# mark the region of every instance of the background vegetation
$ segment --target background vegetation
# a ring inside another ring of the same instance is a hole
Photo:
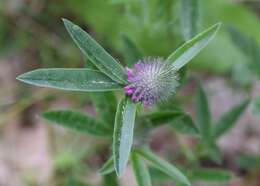
[[[84,67],[90,65],[72,41],[62,23],[61,18],[68,18],[82,27],[116,58],[124,64],[137,58],[129,53],[136,46],[144,56],[161,56],[166,58],[171,52],[192,36],[217,22],[223,22],[221,30],[207,48],[189,63],[182,87],[176,96],[166,104],[158,105],[158,109],[175,111],[180,108],[191,115],[194,121],[198,123],[202,120],[208,124],[207,132],[214,131],[214,144],[204,144],[195,136],[182,134],[184,130],[177,127],[175,122],[157,128],[147,135],[146,141],[155,153],[175,164],[185,172],[194,185],[215,185],[258,186],[260,182],[260,131],[259,122],[260,108],[259,85],[260,69],[260,26],[259,22],[260,2],[241,0],[200,0],[190,4],[185,0],[59,0],[0,0],[0,111],[0,185],[13,186],[33,185],[68,186],[94,185],[115,186],[119,184],[132,186],[136,184],[133,174],[129,168],[118,182],[114,173],[103,177],[97,172],[111,155],[111,140],[88,135],[51,125],[39,115],[44,111],[72,108],[113,124],[117,99],[114,94],[95,94],[75,92],[68,92],[31,87],[15,81],[17,75],[36,68],[53,67]],[[154,186],[175,185],[172,180],[157,170],[149,168]],[[224,120],[221,116],[231,110],[236,120],[226,119],[230,125],[224,125],[225,129],[216,127]],[[161,119],[158,126],[169,122]],[[192,31],[187,30],[187,25],[191,25]]]

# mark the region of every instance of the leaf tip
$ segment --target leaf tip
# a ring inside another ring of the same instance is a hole
[[[69,20],[65,18],[61,18],[65,27],[67,30],[71,27],[72,27],[73,23]]]
[[[69,21],[69,20],[65,18],[61,18],[61,19],[63,22],[65,24],[71,21]]]
[[[222,22],[218,22],[211,27],[215,29],[215,33],[217,33],[221,27],[223,23]]]
[[[118,178],[122,177],[124,170],[122,168],[116,167],[115,166],[115,171]]]
[[[22,75],[20,75],[16,77],[16,80],[22,81]]]
[[[28,81],[26,79],[26,74],[28,73],[23,73],[25,74],[22,74],[16,77],[16,80],[26,83],[28,83]]]

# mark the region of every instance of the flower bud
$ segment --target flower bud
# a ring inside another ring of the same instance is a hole
[[[136,103],[141,102],[146,106],[150,106],[160,101],[165,100],[174,94],[179,84],[178,80],[179,80],[178,76],[177,71],[173,64],[168,63],[161,58],[147,58],[139,61],[134,65],[133,69],[126,68],[128,79],[129,84],[126,86],[124,88],[126,94],[131,97],[132,101]]]

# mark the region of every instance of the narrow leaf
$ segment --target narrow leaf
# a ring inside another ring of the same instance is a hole
[[[104,178],[104,182],[102,183],[105,183],[101,186],[119,186],[119,183],[118,182],[116,173],[111,173],[113,174],[105,175]]]
[[[139,156],[140,155],[135,152],[132,152],[132,163],[133,169],[138,186],[151,186],[151,179],[148,168],[147,167],[144,162]]]
[[[210,142],[211,132],[211,116],[209,108],[208,101],[206,94],[202,86],[199,84],[196,97],[195,100],[196,113],[197,119],[197,123],[199,127],[200,132],[204,142],[206,143]]]
[[[212,40],[222,24],[218,23],[214,25],[202,32],[197,35],[190,40],[185,43],[168,57],[167,60],[169,63],[173,63],[178,70],[182,68],[185,65],[194,57],[204,48],[208,45],[208,43]]]
[[[105,163],[99,171],[100,174],[102,175],[106,175],[111,173],[115,171],[114,166],[114,162],[113,157],[110,157]]]
[[[213,137],[216,138],[220,137],[222,135],[234,126],[236,122],[245,110],[249,102],[248,100],[247,100],[235,106],[229,111],[224,114],[216,124],[213,130]]]
[[[260,78],[260,47],[256,40],[255,39],[244,34],[235,28],[236,27],[229,26],[228,29],[230,33],[233,43],[243,52],[249,61],[252,68],[252,71],[253,69]]]
[[[191,185],[189,181],[185,175],[179,171],[176,167],[164,160],[160,158],[151,152],[150,150],[144,148],[139,150],[138,149],[138,153],[151,163],[154,167],[160,170],[169,176],[176,181],[183,184],[187,186],[189,186]]]
[[[112,134],[112,131],[109,130],[105,124],[91,117],[78,112],[66,110],[60,110],[58,111],[51,111],[42,113],[42,117],[47,120],[53,122],[58,125],[68,128],[72,129],[79,132],[85,132],[93,135],[102,136],[108,136]]]
[[[181,116],[183,116],[183,113],[180,111],[165,111],[163,112],[155,112],[147,114],[140,116],[140,120],[145,120],[146,122],[147,123],[144,125],[149,125],[150,128],[154,128],[162,126],[160,125],[168,124],[168,123],[173,121]]]
[[[143,58],[143,54],[140,50],[131,39],[124,34],[122,35],[123,47],[123,54],[126,64],[130,67],[131,67],[139,60]]]
[[[171,122],[170,121],[170,126],[171,126],[177,131],[184,134],[197,135],[199,134],[199,131],[197,127],[190,116],[188,114],[184,114],[184,115]]]
[[[169,180],[170,182],[172,178],[166,174],[159,170],[153,167],[149,167],[149,172],[151,176],[152,180],[152,182],[157,183],[169,183]]]
[[[104,73],[108,76],[115,81],[116,81],[123,84],[127,82],[126,80],[126,76],[125,72],[123,68],[110,54],[106,52],[104,48],[97,43],[93,38],[82,29],[81,28],[70,21],[66,19],[63,19],[64,24],[67,30],[74,41],[80,49],[90,60],[94,65],[96,65],[99,70]]]
[[[120,102],[118,106],[116,114],[115,121],[113,140],[113,152],[115,168],[117,175],[120,176],[122,175],[125,168],[127,164],[129,157],[133,141],[133,135],[135,119],[136,110],[136,106],[131,100],[127,98],[123,98]]]
[[[227,28],[230,34],[231,38],[233,42],[241,51],[242,52],[249,57],[250,57],[252,51],[251,50],[251,46],[252,38],[249,37],[244,34],[238,30],[234,27],[232,26],[228,26]]]
[[[200,0],[181,0],[180,17],[182,31],[184,38],[186,41],[190,39],[194,36],[199,32],[200,22]]]
[[[204,168],[201,168],[197,169],[189,171],[189,173],[192,179],[198,181],[215,182],[225,182],[230,181],[230,180],[232,177],[232,173],[228,171],[220,169],[214,169]]]
[[[198,134],[198,130],[191,117],[187,114],[180,111],[165,111],[163,112],[156,112],[147,114],[139,117],[141,121],[145,121],[143,125],[144,125],[148,128],[152,129],[153,128],[159,127],[162,125],[167,124],[169,125],[178,131],[182,133],[191,134]]]
[[[238,165],[240,167],[245,170],[254,170],[259,169],[260,165],[260,159],[259,155],[254,154],[256,155],[251,154],[249,152],[245,153],[244,153],[238,156],[240,157],[236,158],[236,162]]]
[[[108,91],[121,89],[122,85],[119,84],[108,77],[102,73],[94,70],[86,69],[74,69],[54,68],[49,69],[39,69],[32,71],[28,72],[17,77],[17,79],[23,82],[33,85],[42,87],[46,87],[74,91],[84,91],[88,92],[99,91]]]

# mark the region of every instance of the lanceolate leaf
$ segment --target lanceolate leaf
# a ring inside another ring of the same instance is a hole
[[[216,124],[213,130],[213,137],[215,138],[219,137],[234,126],[236,122],[245,110],[249,102],[247,99],[246,101],[245,101],[234,107],[228,112],[224,114]]]
[[[108,159],[99,171],[99,172],[101,175],[105,175],[110,174],[110,173],[115,171],[114,166],[114,162],[113,157],[112,157]]]
[[[251,69],[255,70],[255,71],[260,78],[260,51],[260,47],[254,38],[252,38],[244,34],[235,28],[230,26],[228,29],[231,35],[232,41],[233,39],[234,44],[236,44],[238,48],[242,49],[241,50],[246,56],[249,60],[250,64],[253,68]]]
[[[214,182],[225,182],[229,181],[232,177],[232,173],[228,171],[219,169],[218,169],[200,168],[199,169],[191,170],[190,169],[189,174],[193,180],[199,181]]]
[[[151,186],[151,179],[148,168],[147,167],[144,162],[139,156],[140,155],[135,152],[132,152],[132,156],[131,161],[132,159],[132,165],[133,169],[136,179],[138,186]]]
[[[160,158],[154,154],[149,150],[145,148],[138,150],[137,152],[147,160],[156,168],[160,170],[169,176],[176,181],[187,186],[189,186],[191,185],[189,181],[185,175],[180,172],[177,168],[166,161]]]
[[[143,55],[139,48],[137,48],[137,47],[132,41],[132,40],[125,35],[123,33],[122,37],[123,43],[123,54],[126,64],[130,67],[132,67],[136,62],[137,64],[137,61],[143,58]]]
[[[104,185],[102,186],[119,186],[118,179],[117,180],[117,175],[114,173],[107,175],[104,176]]]
[[[234,27],[233,26],[229,26],[227,27],[230,34],[232,40],[237,47],[246,55],[248,56],[246,57],[251,57],[252,51],[251,45],[252,39],[241,32]]]
[[[198,33],[200,25],[200,0],[182,0],[180,1],[181,3],[180,15],[181,25],[182,31],[184,38],[186,41],[190,39]]]
[[[127,164],[129,157],[133,141],[133,135],[135,119],[136,109],[136,104],[132,103],[132,101],[128,98],[123,98],[120,102],[118,106],[116,114],[115,121],[113,140],[113,152],[115,169],[118,176],[121,176]]]
[[[183,116],[183,113],[180,111],[166,111],[162,112],[155,112],[143,115],[144,116],[140,116],[140,120],[146,120],[148,125],[152,128],[155,128],[168,123],[175,120],[181,116]]]
[[[202,49],[208,45],[208,44],[214,37],[221,25],[222,24],[218,23],[214,25],[202,32],[197,35],[190,40],[185,43],[168,57],[167,60],[169,63],[173,63],[178,70],[188,63],[191,59],[197,55]]]
[[[66,90],[75,91],[84,91],[88,92],[101,91],[108,91],[121,89],[122,85],[119,84],[108,77],[102,73],[94,70],[86,69],[74,69],[54,68],[49,69],[40,69],[28,72],[17,77],[17,79],[23,82],[33,85],[42,87],[46,87]]]
[[[88,34],[82,29],[78,26],[74,24],[70,21],[66,19],[63,19],[64,24],[69,33],[70,34],[74,41],[84,54],[90,59],[92,63],[96,65],[98,69],[104,73],[112,79],[118,82],[123,84],[127,82],[126,79],[126,75],[124,70],[122,66],[109,54]]]
[[[170,121],[170,126],[171,126],[177,131],[181,133],[194,135],[198,135],[199,133],[199,131],[197,127],[190,116],[186,114],[184,114],[184,115],[171,122]]]
[[[141,121],[144,121],[144,125],[145,125],[149,128],[154,128],[159,127],[165,124],[168,124],[174,128],[178,131],[182,133],[191,134],[198,134],[198,130],[191,117],[187,114],[180,111],[166,111],[162,112],[156,112],[147,114],[139,117]]]
[[[204,142],[207,143],[211,142],[210,141],[211,133],[211,116],[209,108],[208,101],[206,94],[202,86],[199,84],[196,97],[195,100],[196,111],[197,123],[199,127],[200,132]]]
[[[61,110],[59,111],[51,111],[42,113],[42,117],[49,121],[54,122],[54,123],[64,127],[72,129],[79,132],[85,132],[93,135],[104,136],[108,136],[112,134],[112,131],[109,130],[105,124],[91,117],[78,112],[66,110]]]

